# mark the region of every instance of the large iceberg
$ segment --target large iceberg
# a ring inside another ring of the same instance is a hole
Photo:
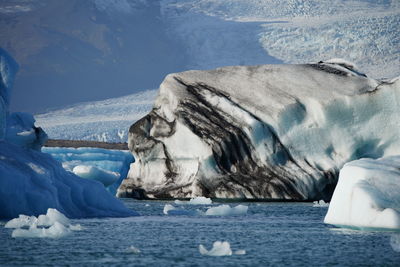
[[[144,190],[149,198],[186,198],[200,196],[215,198],[240,198],[312,200],[329,200],[336,184],[340,168],[347,162],[365,157],[373,158],[394,155],[400,150],[400,140],[398,134],[400,127],[399,108],[400,80],[374,80],[359,72],[354,65],[343,60],[337,59],[315,63],[291,65],[230,66],[208,71],[190,71],[168,75],[160,87],[158,96],[153,109],[148,115],[132,125],[129,131],[129,147],[137,161],[131,165],[128,176],[118,189],[118,196],[132,196],[136,190]]]
[[[371,159],[362,159],[350,162],[344,165],[340,172],[339,181],[332,198],[328,212],[325,218],[325,223],[331,224],[343,227],[348,227],[362,229],[374,229],[379,228],[400,230],[400,156],[393,156],[375,160]]]
[[[65,171],[60,163],[47,154],[38,151],[47,136],[39,128],[35,127],[33,117],[24,113],[9,114],[8,109],[9,98],[12,81],[16,71],[16,64],[4,50],[0,50],[0,218],[14,218],[21,214],[30,215],[45,214],[48,208],[54,208],[71,218],[107,216],[125,216],[136,215],[137,213],[128,209],[120,202],[105,190],[104,186],[98,182],[80,178],[72,173]]]

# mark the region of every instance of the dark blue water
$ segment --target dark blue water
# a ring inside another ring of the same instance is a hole
[[[12,238],[10,229],[4,228],[4,221],[0,226],[0,265],[5,266],[53,265],[88,266],[92,265],[129,266],[352,266],[359,265],[374,266],[378,265],[393,266],[400,266],[400,252],[396,252],[390,241],[399,240],[397,234],[388,232],[367,232],[338,229],[322,223],[327,208],[315,207],[307,203],[241,203],[250,206],[247,215],[218,217],[202,216],[167,216],[163,214],[164,204],[172,202],[123,200],[127,206],[141,213],[141,217],[73,220],[74,224],[79,223],[84,229],[60,239]],[[233,251],[241,249],[247,250],[245,255],[238,255],[215,257],[200,255],[198,247],[200,243],[210,249],[213,242],[218,240],[229,242]],[[140,253],[132,253],[129,249],[130,245],[138,248]],[[185,209],[196,209],[200,207],[185,205]],[[240,203],[229,203],[232,206]]]

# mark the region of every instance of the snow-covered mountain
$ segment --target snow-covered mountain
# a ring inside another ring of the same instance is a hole
[[[400,127],[399,113],[400,79],[385,81],[369,78],[356,69],[352,63],[337,59],[310,64],[241,66],[226,67],[207,71],[190,71],[168,75],[162,84],[153,110],[145,117],[134,124],[129,131],[129,147],[135,158],[128,175],[119,188],[119,196],[126,196],[138,189],[145,190],[150,198],[205,196],[217,198],[255,198],[309,200],[314,199],[329,199],[335,186],[340,168],[347,162],[365,157],[376,158],[398,154],[400,150],[400,140],[398,134]]]
[[[371,77],[377,78],[398,76],[400,51],[400,5],[398,0],[352,0],[314,1],[290,0],[275,1],[269,0],[91,0],[28,0],[5,0],[0,2],[0,46],[11,52],[21,66],[21,72],[16,79],[15,97],[11,107],[22,111],[46,108],[131,94],[147,88],[157,88],[166,74],[191,69],[209,69],[229,65],[246,65],[280,63],[298,63],[311,62],[338,57],[345,58],[355,63]]]
[[[145,62],[158,68],[164,63],[164,71],[194,69],[207,69],[229,65],[248,65],[272,63],[296,63],[311,62],[336,57],[340,57],[353,61],[371,77],[380,78],[400,75],[400,7],[399,1],[296,1],[292,0],[282,1],[228,0],[224,1],[206,0],[118,1],[104,0],[92,0],[92,8],[109,19],[100,23],[106,27],[117,27],[113,24],[118,16],[125,14],[118,22],[121,27],[126,27],[131,19],[136,18],[135,26],[139,27],[141,19],[144,26],[154,19],[159,24],[150,24],[152,28],[145,32],[126,32],[137,46],[132,51],[132,57],[140,51],[149,57],[153,50],[162,49],[152,46],[138,45],[142,42],[160,42],[171,47],[179,43],[179,49],[170,49],[167,54],[180,63],[172,68],[165,67],[168,62],[172,64],[165,54],[157,54],[154,62]],[[150,92],[97,102],[81,104],[35,116],[38,124],[43,127],[51,138],[62,139],[78,139],[117,142],[126,141],[129,126],[150,111],[156,92]],[[102,53],[108,57],[102,59],[103,64],[113,57],[116,61],[113,71],[107,70],[110,75],[98,75],[96,81],[103,84],[99,87],[78,82],[70,94],[76,91],[85,99],[80,92],[93,92],[93,97],[97,97],[99,89],[108,83],[109,93],[120,88],[120,82],[109,84],[110,79],[122,68],[126,71],[137,68],[151,79],[155,77],[160,81],[165,73],[161,74],[152,68],[142,68],[142,62],[129,57],[127,49],[128,37],[123,33],[111,39],[120,40],[124,45],[115,47],[107,43],[108,38],[98,39],[89,38],[87,47],[103,47]],[[118,79],[127,82],[126,92],[130,92],[145,84],[139,79],[122,76]],[[156,27],[161,34],[157,34],[157,40],[142,39],[142,35],[151,34]],[[80,62],[85,61],[87,54],[79,54]],[[35,1],[25,2],[23,6],[34,6]],[[126,59],[121,54],[126,54],[130,62],[120,61]],[[81,1],[74,4],[77,8],[81,8]],[[70,66],[70,61],[63,61],[63,65]],[[95,36],[103,36],[100,32]],[[153,83],[155,89],[159,85]],[[90,65],[91,69],[99,70]],[[146,14],[146,19],[142,18]]]

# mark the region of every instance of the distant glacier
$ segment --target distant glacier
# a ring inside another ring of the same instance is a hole
[[[35,115],[36,123],[44,129],[51,139],[82,140],[90,140],[106,142],[126,142],[127,140],[129,126],[147,114],[152,108],[155,99],[157,95],[157,90],[149,90],[127,96],[98,101],[81,103],[41,114]]]

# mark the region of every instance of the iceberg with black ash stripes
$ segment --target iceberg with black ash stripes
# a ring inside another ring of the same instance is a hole
[[[399,151],[400,145],[398,133],[400,129],[399,109],[400,83],[398,79],[380,80],[369,78],[358,70],[353,64],[344,60],[335,59],[316,63],[289,65],[234,66],[205,71],[189,71],[167,75],[159,89],[159,93],[152,111],[146,116],[131,126],[129,133],[129,147],[136,160],[131,166],[128,176],[119,187],[118,195],[155,198],[189,198],[199,196],[218,198],[274,199],[311,200],[330,199],[337,182],[339,170],[347,162],[361,158],[375,158],[394,155]]]

